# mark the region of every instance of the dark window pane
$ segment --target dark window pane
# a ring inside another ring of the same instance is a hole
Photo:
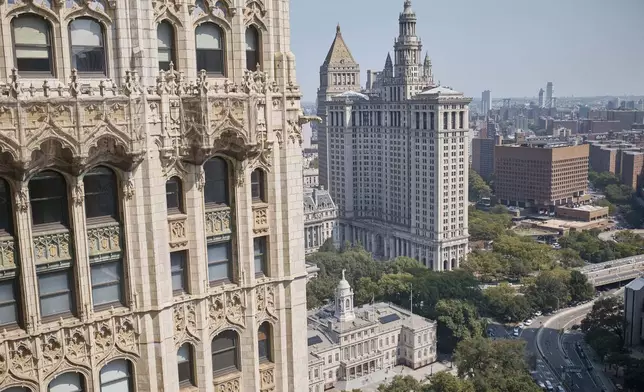
[[[260,361],[264,360],[268,361],[272,361],[271,348],[271,334],[270,325],[266,323],[263,323],[258,330],[258,349],[259,357]]]
[[[182,201],[183,197],[181,183],[180,179],[176,177],[173,177],[166,182],[166,198],[168,213],[179,213],[183,212],[183,208]]]
[[[252,172],[251,177],[251,191],[253,200],[260,201],[266,201],[264,197],[264,172],[259,169],[257,169]]]
[[[255,71],[257,70],[257,66],[259,63],[259,56],[257,51],[248,51],[247,49],[246,54],[246,68],[251,71]]]
[[[38,16],[30,14],[26,14],[18,17],[13,20],[13,31],[16,60],[16,64],[20,72],[42,72],[51,74],[52,69],[51,64],[50,27],[48,22]]]
[[[227,164],[222,158],[214,158],[204,163],[205,185],[205,189],[204,196],[206,204],[228,204],[228,185]]]
[[[239,369],[237,354],[237,345],[238,337],[235,331],[225,331],[215,337],[212,342],[213,372],[216,373],[222,373]]]
[[[259,35],[256,29],[252,26],[247,28],[245,35],[246,45],[246,67],[248,70],[255,71],[257,70],[257,65],[261,63],[259,52]]]
[[[67,188],[65,180],[60,174],[52,171],[46,171],[38,174],[29,181],[29,187],[30,201],[32,213],[32,220],[34,225],[57,223],[67,226],[68,222]]]
[[[171,276],[173,292],[184,292],[186,287],[186,269],[185,271],[186,263],[186,251],[179,251],[170,253],[171,265]]]
[[[228,280],[232,280],[232,271],[230,257],[230,243],[228,242],[213,244],[208,245],[208,273],[210,282],[214,282]]]
[[[72,68],[76,69],[80,72],[105,73],[106,67],[103,32],[102,26],[95,20],[87,18],[80,18],[70,22],[71,52]]]
[[[100,392],[130,392],[133,390],[131,380],[131,366],[129,361],[120,359],[121,360],[115,360],[106,364],[100,371]]]
[[[122,278],[123,274],[122,267],[122,260],[93,264],[91,267],[91,273],[92,295],[94,306],[113,304],[123,304],[123,295]]]
[[[168,71],[170,62],[175,63],[174,54],[174,30],[172,26],[169,22],[165,21],[160,23],[157,29],[158,47],[158,55],[159,69]]]
[[[0,281],[0,325],[8,325],[17,323],[18,319],[17,284],[19,278],[14,278],[10,280]]]
[[[266,248],[266,237],[260,237],[254,239],[254,259],[255,273],[258,274],[268,275],[267,266],[266,259],[267,261]]]
[[[72,312],[74,306],[73,293],[71,284],[71,270],[66,270],[49,273],[43,273],[38,276],[38,284],[39,288],[41,313],[42,317],[68,313]]]
[[[212,23],[205,23],[197,27],[196,32],[196,45],[197,71],[205,70],[209,73],[224,75],[224,49],[225,49],[222,30],[216,25]]]
[[[11,192],[8,183],[4,179],[0,178],[0,232],[13,233],[13,222],[12,203]]]
[[[212,50],[198,49],[196,53],[197,53],[197,67],[198,71],[204,70],[208,73],[211,74],[224,75],[224,69],[223,50]]]
[[[179,377],[179,381],[181,386],[194,385],[192,358],[193,358],[192,347],[190,344],[186,343],[180,347],[177,353],[178,371]]]
[[[98,167],[84,175],[85,207],[87,219],[101,217],[109,217],[114,219],[118,219],[117,206],[118,198],[117,183],[115,174],[109,169],[102,167]]]

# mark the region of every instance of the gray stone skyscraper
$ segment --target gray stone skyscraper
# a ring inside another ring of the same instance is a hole
[[[329,57],[343,59],[346,71],[326,60],[321,69],[321,84],[318,96],[320,115],[324,120],[319,135],[320,182],[329,189],[339,208],[340,218],[340,240],[360,243],[378,257],[410,256],[436,270],[448,270],[456,267],[467,252],[468,236],[467,226],[468,106],[471,100],[453,89],[435,84],[429,57],[421,59],[422,45],[416,34],[416,15],[407,0],[399,17],[399,33],[394,46],[394,60],[388,54],[382,72],[371,73],[370,89],[361,92],[356,84],[351,88],[334,85],[345,81],[328,77],[338,72],[353,73],[359,68],[343,41],[339,41],[337,32]]]

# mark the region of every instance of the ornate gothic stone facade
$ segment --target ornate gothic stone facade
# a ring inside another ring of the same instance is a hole
[[[8,81],[0,86],[0,375],[0,391],[155,391],[301,391],[307,389],[306,308],[302,207],[301,125],[311,119],[302,115],[293,54],[289,50],[288,0],[0,0],[0,25],[3,30],[0,75]]]

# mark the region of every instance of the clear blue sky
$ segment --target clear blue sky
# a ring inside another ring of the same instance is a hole
[[[482,91],[489,88],[493,97],[513,97],[536,96],[539,88],[551,80],[554,84],[555,96],[644,95],[644,0],[412,0],[418,19],[417,32],[432,60],[435,78],[443,84],[479,98]],[[344,39],[361,67],[363,86],[367,69],[382,70],[388,50],[393,51],[393,40],[398,32],[398,15],[403,7],[403,0],[291,0],[291,35],[292,49],[296,56],[298,80],[303,89],[305,101],[313,102],[319,83],[319,69],[335,35],[336,24],[340,22]]]

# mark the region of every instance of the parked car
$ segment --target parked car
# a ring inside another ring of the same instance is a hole
[[[534,314],[536,317],[540,317],[542,314],[542,312],[540,311],[535,312]]]
[[[524,321],[524,324],[528,326],[532,324],[532,320],[530,319],[526,319],[528,320]]]
[[[537,383],[538,385],[541,389],[545,389],[546,388],[545,384],[541,381],[540,381]]]

